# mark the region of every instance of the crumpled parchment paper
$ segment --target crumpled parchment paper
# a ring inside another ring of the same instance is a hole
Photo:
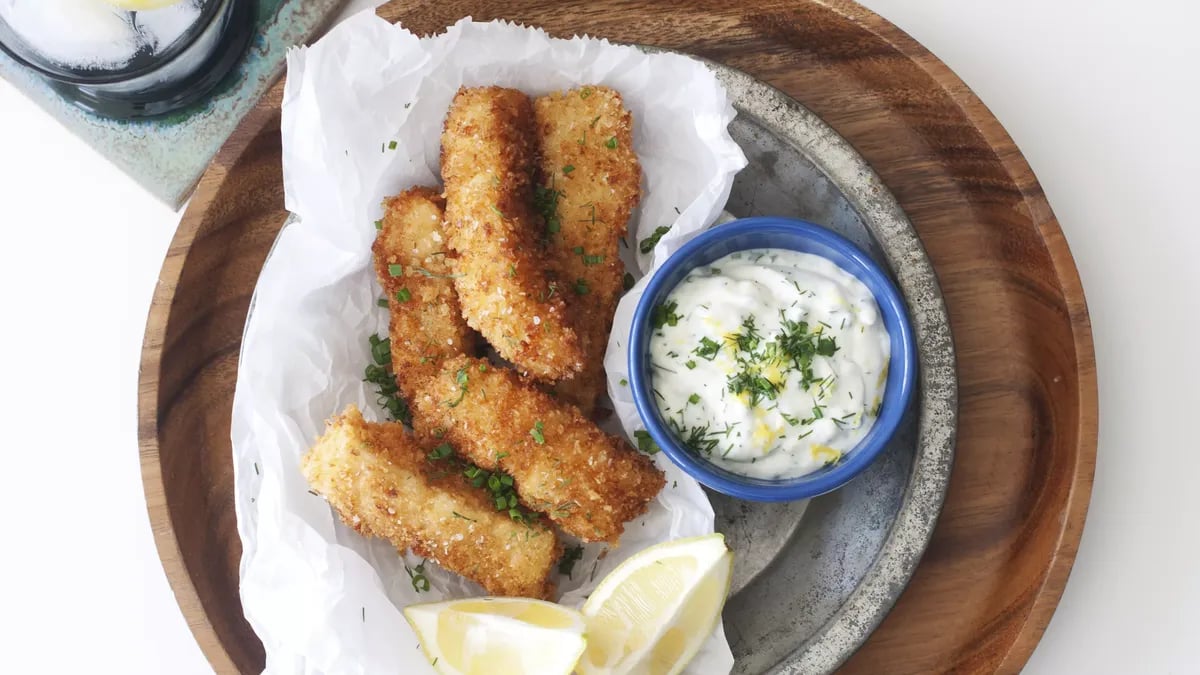
[[[464,19],[438,36],[421,38],[366,11],[343,22],[313,46],[290,52],[282,122],[286,205],[298,218],[284,229],[261,273],[242,346],[232,424],[238,528],[243,546],[240,588],[246,617],[264,643],[269,673],[433,673],[400,611],[407,604],[483,594],[480,587],[428,563],[429,592],[417,593],[406,570],[422,562],[413,556],[402,557],[384,540],[367,540],[342,525],[325,501],[308,491],[298,460],[323,430],[325,420],[354,402],[369,419],[384,419],[372,387],[361,379],[370,358],[367,336],[387,332],[387,310],[375,304],[381,293],[372,272],[370,248],[384,197],[414,185],[439,185],[440,134],[445,111],[459,86],[499,84],[537,95],[582,84],[606,84],[621,92],[635,119],[634,143],[645,173],[643,202],[630,227],[630,272],[649,272],[681,243],[716,219],[746,158],[725,130],[735,114],[722,87],[702,63],[676,54],[654,54],[592,38],[554,39],[539,30],[499,22],[479,23]],[[628,524],[619,546],[600,559],[604,544],[588,545],[570,578],[559,579],[561,603],[577,607],[602,577],[627,557],[654,543],[713,531],[713,511],[698,484],[660,455],[655,458],[667,474],[667,485],[645,516]],[[628,436],[640,425],[618,382],[624,377],[624,338],[639,285],[621,304],[606,362],[618,420]],[[720,624],[687,672],[708,674],[729,672],[733,660]],[[661,225],[673,226],[649,256],[636,253],[637,243]]]

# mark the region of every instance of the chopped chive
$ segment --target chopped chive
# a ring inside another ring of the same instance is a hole
[[[537,444],[545,444],[545,438],[543,432],[544,427],[542,421],[538,420],[530,431],[529,434]]]
[[[575,281],[574,289],[577,295],[586,295],[589,291],[589,287],[585,279],[580,278]]]
[[[468,390],[468,375],[466,369],[458,369],[456,376],[456,382],[460,389],[458,398],[452,401],[447,401],[446,403],[449,408],[457,407],[463,400]]]
[[[644,254],[648,254],[652,252],[654,248],[665,234],[669,231],[671,226],[658,226],[654,232],[639,243],[639,251]]]
[[[616,137],[612,136],[605,142],[605,146],[609,149],[615,149],[618,144]]]
[[[579,545],[566,548],[558,564],[557,568],[560,574],[564,574],[571,578],[572,573],[575,563],[581,559],[583,554],[583,547]]]
[[[699,403],[700,399],[699,394],[694,393],[689,396],[688,401],[691,404],[695,404]]]
[[[395,150],[397,147],[397,142],[395,140],[388,142],[388,149],[391,150]]]
[[[562,172],[565,175],[567,175],[574,171],[575,169],[574,165],[567,165],[563,167]]]
[[[385,298],[378,298],[377,301],[377,306],[385,308],[389,306],[388,300]]]
[[[411,298],[411,293],[408,288],[403,288],[396,292],[396,297],[399,302],[408,302]]]
[[[623,286],[625,291],[630,290],[636,283],[634,278],[631,273],[625,272],[623,279]]]
[[[374,225],[376,230],[381,230],[383,225],[383,222],[381,218],[380,220],[376,220],[374,221]]]
[[[394,277],[403,276],[403,266],[399,264],[389,264],[387,269],[390,276]]]
[[[660,452],[660,448],[647,431],[643,430],[636,430],[634,433],[637,443],[638,450],[646,454],[651,455]]]

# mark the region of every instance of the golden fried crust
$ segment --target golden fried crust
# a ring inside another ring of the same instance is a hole
[[[561,295],[550,285],[540,242],[541,223],[531,210],[534,167],[533,114],[530,99],[519,91],[494,87],[460,89],[449,109],[442,138],[442,169],[446,199],[446,233],[451,247],[458,255],[458,276],[455,282],[465,319],[506,359],[538,379],[550,381],[571,377],[583,367],[580,342],[568,319]]]
[[[547,256],[565,294],[568,312],[583,347],[584,370],[573,379],[558,384],[554,389],[560,398],[574,403],[588,416],[605,386],[603,359],[617,303],[623,292],[624,266],[619,257],[619,247],[629,219],[640,198],[641,169],[633,148],[632,115],[624,107],[620,93],[607,87],[587,86],[538,98],[534,102],[537,133],[541,149],[540,172],[542,184],[557,197],[556,217],[548,224],[546,236]]]
[[[551,598],[554,588],[548,577],[562,550],[553,530],[515,522],[504,512],[497,512],[482,490],[468,485],[457,472],[437,474],[426,453],[397,423],[377,424],[365,422],[357,408],[350,406],[343,415],[330,421],[323,436],[301,460],[301,470],[313,489],[324,497],[347,524],[363,535],[386,538],[400,551],[408,549],[482,585],[489,594]]]
[[[440,434],[473,463],[488,470],[501,469],[512,476],[517,493],[525,507],[544,513],[565,531],[587,541],[617,542],[626,522],[643,513],[665,483],[664,476],[651,461],[619,439],[606,434],[571,405],[560,402],[507,369],[494,367],[481,359],[458,357],[443,361],[441,369],[413,399],[414,425],[421,434]]]
[[[391,358],[398,385],[405,400],[410,400],[417,382],[431,375],[444,357],[473,352],[478,338],[463,319],[453,281],[455,262],[450,256],[442,228],[444,201],[433,189],[417,187],[385,200],[385,214],[373,247],[376,274],[389,303]]]

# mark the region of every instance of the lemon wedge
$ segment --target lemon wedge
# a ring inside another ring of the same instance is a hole
[[[728,593],[732,570],[733,554],[726,546],[722,535],[714,533],[655,545],[632,556],[604,578],[582,607],[587,623],[587,647],[576,669],[584,675],[622,675],[628,673],[655,675],[674,675],[680,672],[695,655],[716,624]]]
[[[585,648],[584,619],[578,611],[548,602],[522,598],[477,598],[411,605],[402,611],[419,638],[422,649],[436,670],[444,675],[493,675],[497,673],[526,673],[542,675],[570,675]]]
[[[171,5],[176,4],[182,0],[104,0],[109,4],[124,9],[132,11],[141,11],[157,9]]]

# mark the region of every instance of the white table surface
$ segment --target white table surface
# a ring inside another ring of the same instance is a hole
[[[1076,258],[1088,297],[1099,365],[1102,423],[1093,498],[1078,558],[1058,611],[1025,671],[1033,674],[1200,673],[1200,527],[1200,441],[1184,427],[1200,415],[1197,356],[1200,227],[1195,208],[1200,178],[1200,3],[1061,0],[868,0],[866,4],[898,24],[949,64],[982,98],[1013,136],[1043,184]],[[0,476],[6,540],[0,560],[0,634],[5,635],[0,670],[17,673],[211,673],[176,606],[156,555],[143,500],[136,445],[136,385],[140,340],[157,274],[178,217],[0,81],[0,276],[3,300],[2,401],[9,412]]]

